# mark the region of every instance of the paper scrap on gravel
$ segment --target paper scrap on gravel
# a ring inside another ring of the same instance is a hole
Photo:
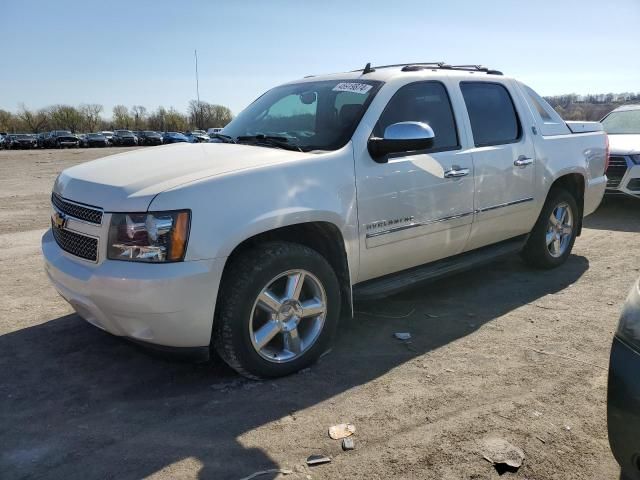
[[[328,432],[331,439],[341,439],[352,435],[356,432],[356,427],[352,424],[348,423],[341,424],[330,427]]]

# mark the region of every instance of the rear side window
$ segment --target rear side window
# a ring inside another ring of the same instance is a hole
[[[383,137],[385,129],[392,124],[400,122],[411,121],[427,123],[433,130],[435,135],[433,147],[428,152],[451,150],[459,148],[458,136],[449,96],[443,84],[437,81],[415,82],[404,86],[396,92],[387,105],[374,130],[374,136]]]
[[[501,84],[482,82],[462,82],[461,89],[470,119],[475,146],[485,146],[512,143],[517,141],[521,134],[521,127],[511,96],[505,87]]]

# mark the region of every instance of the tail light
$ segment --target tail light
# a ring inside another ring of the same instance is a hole
[[[605,132],[605,173],[608,169],[610,160],[610,145],[608,136]]]

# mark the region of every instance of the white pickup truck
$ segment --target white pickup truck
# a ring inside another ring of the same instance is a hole
[[[211,347],[239,373],[254,378],[286,375],[312,363],[327,349],[342,314],[351,315],[354,297],[371,298],[387,295],[407,286],[479,264],[506,253],[520,252],[527,262],[541,268],[557,267],[567,259],[585,217],[598,207],[606,187],[607,138],[599,123],[567,125],[529,86],[483,67],[419,63],[366,68],[352,72],[310,77],[274,88],[258,98],[207,144],[176,144],[124,153],[71,167],[59,175],[52,190],[52,226],[41,239],[47,273],[59,292],[85,320],[109,332],[154,347],[208,358]]]

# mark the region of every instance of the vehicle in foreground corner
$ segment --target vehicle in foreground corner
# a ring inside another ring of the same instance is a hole
[[[138,140],[132,131],[128,130],[115,130],[113,136],[111,140],[114,146],[134,146],[138,144]]]
[[[181,143],[188,143],[189,141],[187,137],[183,134],[178,132],[165,132],[162,137],[164,144]]]
[[[605,116],[601,122],[609,137],[611,154],[609,165],[606,172],[608,178],[606,194],[623,194],[640,199],[640,105],[626,105],[617,108]]]
[[[438,64],[404,64],[302,79],[267,91],[215,136],[217,142],[129,152],[74,166],[59,174],[52,191],[52,227],[41,240],[46,270],[55,287],[83,318],[107,331],[150,346],[208,358],[211,347],[239,373],[253,378],[285,376],[309,365],[328,349],[342,313],[351,313],[353,296],[376,299],[417,283],[480,264],[504,254],[519,252],[529,264],[541,268],[559,267],[568,257],[582,226],[582,218],[597,209],[606,188],[607,137],[599,123],[565,123],[547,103],[527,86],[492,69]]]
[[[640,480],[640,319],[640,278],[632,288],[625,303],[614,338],[610,358],[607,407],[608,411],[607,419],[609,440],[612,451],[622,470],[622,479]]]

